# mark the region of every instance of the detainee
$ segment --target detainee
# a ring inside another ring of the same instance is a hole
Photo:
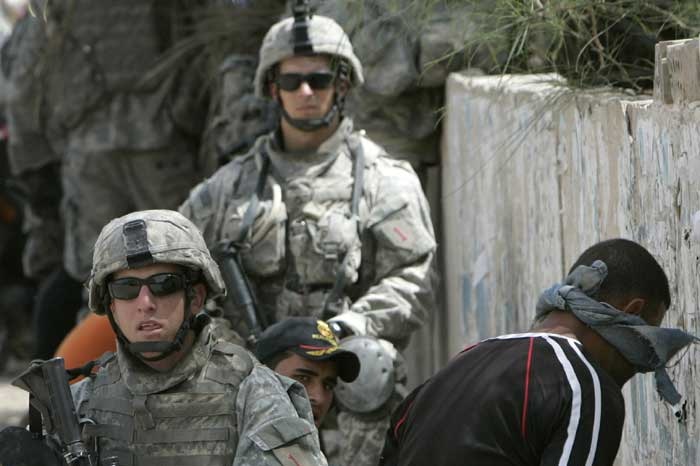
[[[591,465],[606,466],[613,464],[619,447],[625,414],[622,387],[635,373],[655,371],[659,394],[678,411],[681,398],[663,367],[684,346],[697,339],[678,329],[658,328],[672,301],[666,274],[651,254],[641,245],[625,239],[612,239],[593,245],[578,258],[564,281],[546,290],[538,300],[535,326],[527,333],[500,336],[488,339],[466,349],[430,379],[411,393],[394,413],[380,464],[408,466],[461,466],[465,464],[499,466]]]

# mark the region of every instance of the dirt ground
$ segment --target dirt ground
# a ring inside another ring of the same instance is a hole
[[[15,387],[10,385],[10,381],[18,374],[29,365],[29,361],[24,361],[10,360],[0,375],[0,429],[8,426],[21,424],[27,412],[28,406],[28,393]]]

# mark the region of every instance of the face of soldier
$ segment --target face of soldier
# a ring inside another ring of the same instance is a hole
[[[140,288],[137,296],[132,299],[121,299],[113,298],[110,305],[115,321],[127,339],[132,342],[163,341],[173,341],[178,330],[183,320],[185,301],[185,291],[181,289],[165,294],[161,292],[155,294],[145,283]],[[146,279],[157,274],[170,273],[183,273],[178,266],[170,264],[153,264],[142,268],[122,270],[114,274],[112,281],[122,278],[129,278]],[[198,284],[194,286],[195,294],[188,311],[188,316],[202,307],[206,293],[204,285]],[[157,356],[157,353],[145,353],[144,356],[149,357]]]
[[[338,372],[336,363],[330,360],[318,361],[306,359],[296,354],[292,353],[289,357],[279,362],[274,370],[278,373],[298,381],[304,386],[308,395],[311,405],[315,424],[317,428],[321,425],[332,404],[334,395],[333,391],[337,383],[337,378]]]
[[[279,98],[288,114],[295,119],[311,119],[323,117],[332,107],[334,103],[335,87],[335,82],[326,88],[314,88],[313,84],[303,80],[296,89],[290,91],[281,89],[274,83],[270,84],[270,92],[274,99]],[[279,63],[278,71],[279,75],[292,74],[308,75],[314,73],[332,73],[330,62],[330,57],[321,55],[313,56],[298,56],[287,58]],[[346,92],[342,88],[339,92]]]

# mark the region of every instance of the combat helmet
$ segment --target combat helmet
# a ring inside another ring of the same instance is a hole
[[[121,270],[138,268],[157,263],[164,263],[182,266],[187,281],[186,290],[186,309],[188,308],[192,293],[191,288],[195,283],[203,281],[207,285],[209,299],[225,294],[225,286],[218,266],[212,257],[198,228],[189,220],[178,212],[167,210],[147,210],[129,214],[111,221],[102,230],[95,244],[91,276],[89,282],[89,308],[98,315],[106,314],[119,340],[127,350],[143,359],[149,360],[158,360],[181,348],[186,332],[194,325],[194,318],[185,318],[173,342],[130,343],[125,337],[114,320],[109,307],[111,299],[108,290],[108,282],[112,274]],[[139,353],[155,352],[162,353],[155,358],[144,358]]]
[[[330,18],[319,15],[310,15],[308,0],[297,0],[294,10],[294,16],[284,19],[272,26],[265,36],[260,51],[259,61],[254,80],[255,92],[258,97],[270,97],[268,84],[274,79],[275,65],[287,58],[298,56],[326,54],[339,59],[337,69],[338,77],[347,81],[350,86],[361,85],[364,81],[362,66],[354,51],[349,38],[340,25]],[[290,117],[280,104],[280,109],[284,118],[291,124],[301,130],[310,131],[329,125],[337,113],[342,111],[343,101],[336,93],[336,102],[325,116],[317,119],[295,119]]]

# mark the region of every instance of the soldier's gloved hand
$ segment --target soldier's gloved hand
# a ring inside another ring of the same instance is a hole
[[[345,324],[343,322],[330,320],[328,323],[330,328],[335,335],[339,341],[347,337],[354,335],[354,332]]]
[[[336,324],[347,333],[345,336],[360,335],[365,335],[369,334],[368,329],[369,321],[365,314],[351,309],[340,313],[327,321],[332,330],[335,324]]]

